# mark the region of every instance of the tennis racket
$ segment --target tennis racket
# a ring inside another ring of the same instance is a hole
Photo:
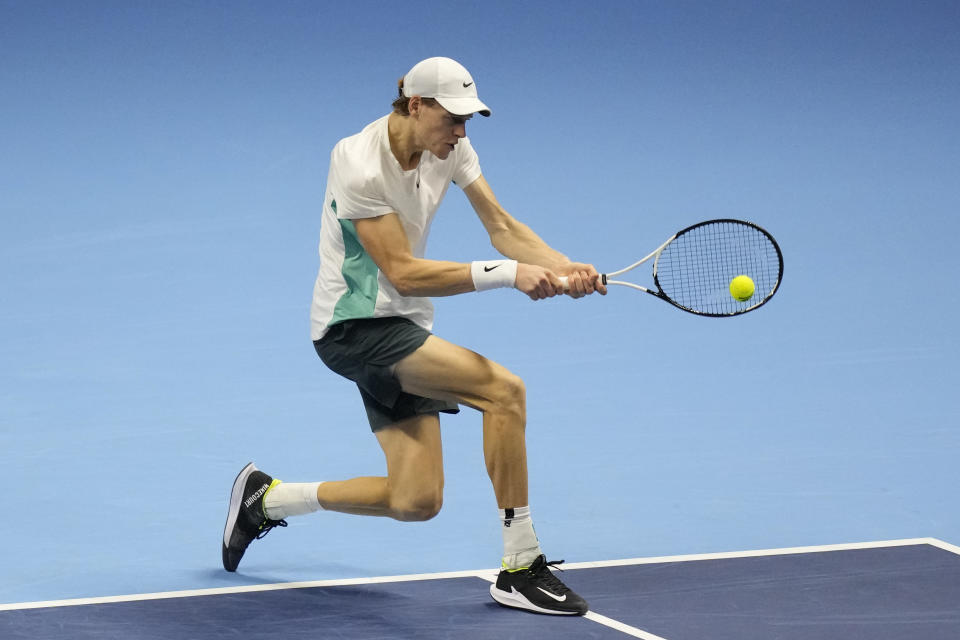
[[[698,223],[679,231],[648,255],[637,262],[617,271],[601,274],[601,281],[608,285],[620,285],[648,293],[690,313],[703,316],[718,317],[736,316],[757,309],[771,299],[779,287],[783,273],[783,258],[779,246],[770,233],[753,223],[732,219],[718,219]],[[631,282],[611,279],[634,269],[652,259],[653,289]],[[731,292],[731,280],[740,275],[747,275],[755,285],[754,294],[746,300],[735,299]],[[560,280],[568,287],[567,276]]]

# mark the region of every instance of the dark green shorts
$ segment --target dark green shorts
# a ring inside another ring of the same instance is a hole
[[[460,412],[455,402],[426,398],[404,392],[391,370],[392,366],[421,346],[431,334],[408,319],[399,317],[388,317],[345,321],[332,326],[320,340],[314,341],[315,348],[322,361],[333,371],[356,383],[362,397],[372,431],[417,415]]]

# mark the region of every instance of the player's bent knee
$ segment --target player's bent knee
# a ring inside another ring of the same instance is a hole
[[[426,521],[436,516],[441,511],[443,499],[442,491],[438,491],[416,496],[410,499],[392,501],[391,507],[393,517],[397,520],[409,522]]]
[[[521,419],[525,416],[526,408],[526,392],[525,385],[522,379],[514,374],[510,373],[500,376],[496,384],[496,391],[494,396],[492,410],[512,414]]]

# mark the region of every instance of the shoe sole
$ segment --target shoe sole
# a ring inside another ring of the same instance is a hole
[[[490,596],[499,604],[506,607],[531,611],[544,614],[555,615],[584,615],[576,611],[570,611],[547,609],[538,606],[532,603],[521,594],[515,591],[511,592],[507,592],[497,588],[495,584],[490,585]]]
[[[230,540],[230,537],[237,520],[243,497],[243,493],[247,480],[252,472],[258,470],[251,461],[240,471],[235,480],[232,488],[228,514],[224,530],[223,539],[223,554],[225,559]],[[231,572],[231,569],[227,568],[225,562],[225,569]]]

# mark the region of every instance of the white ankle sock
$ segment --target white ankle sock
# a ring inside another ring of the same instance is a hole
[[[281,482],[268,491],[263,498],[264,511],[267,518],[273,520],[280,520],[290,516],[301,515],[314,512],[321,508],[317,498],[317,489],[321,483],[287,483]]]
[[[526,568],[542,553],[533,526],[529,506],[510,509],[503,509],[499,510],[502,526],[504,546],[503,566],[508,569]]]

